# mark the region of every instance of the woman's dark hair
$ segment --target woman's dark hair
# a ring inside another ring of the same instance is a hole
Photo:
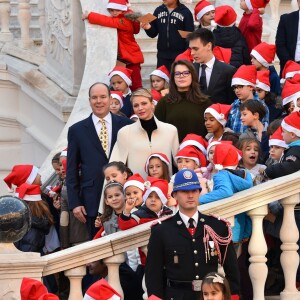
[[[125,179],[127,179],[134,174],[132,172],[123,162],[119,161],[113,161],[109,163],[103,167],[103,173],[107,168],[111,167],[115,167],[122,173],[127,173],[127,178]]]
[[[149,165],[151,160],[155,158],[156,158],[160,159],[161,163],[162,161],[162,166],[163,174],[161,178],[159,179],[163,179],[168,181],[169,183],[170,179],[169,169],[167,165],[167,164],[158,157],[159,156],[152,156],[154,157],[150,158],[147,170],[147,173],[150,177],[149,172]]]
[[[259,120],[262,121],[262,120],[266,114],[266,109],[263,105],[259,100],[250,99],[242,103],[241,104],[239,108],[239,109],[241,112],[246,109],[250,111],[253,114],[258,113],[259,117]]]
[[[112,207],[108,206],[104,201],[104,211],[100,218],[102,224],[108,220],[109,220],[113,212],[113,211]],[[107,189],[115,187],[118,187],[123,194],[123,185],[118,182],[114,181],[110,181],[112,182],[107,183],[104,188],[104,200],[105,200],[107,196]]]
[[[192,82],[189,91],[188,91],[186,96],[186,100],[193,103],[198,104],[205,102],[209,99],[209,97],[203,94],[200,89],[200,85],[199,85],[197,73],[192,63],[186,60],[178,60],[173,63],[171,68],[170,79],[169,88],[169,92],[167,101],[170,103],[178,103],[182,101],[182,95],[178,92],[177,87],[175,83],[175,67],[178,65],[183,65],[187,67],[191,74],[192,78]]]
[[[240,133],[225,131],[227,132],[224,132],[222,137],[221,140],[226,141],[231,141],[233,146],[237,147],[238,143],[239,143],[239,139]]]
[[[38,218],[46,218],[49,220],[49,224],[53,225],[55,222],[54,223],[54,218],[50,211],[49,207],[46,201],[43,200],[39,201],[28,201],[24,200],[28,206],[31,212],[32,216],[34,216]]]
[[[286,103],[288,104],[283,105],[283,110],[286,114],[287,115],[291,114],[292,110],[291,112],[291,105],[293,104],[292,100],[291,102]]]
[[[59,161],[61,152],[59,152],[55,154],[52,159],[52,164],[55,163],[59,164]]]
[[[276,104],[276,95],[274,93],[270,92],[266,92],[266,94],[264,100],[264,101],[267,106],[271,106],[275,104]]]
[[[201,290],[202,290],[204,284],[206,284],[210,286],[213,286],[222,292],[224,300],[231,300],[231,293],[229,283],[227,279],[222,275],[216,272],[213,272],[209,273],[204,277],[202,281]],[[203,292],[201,292],[200,300],[203,300]]]

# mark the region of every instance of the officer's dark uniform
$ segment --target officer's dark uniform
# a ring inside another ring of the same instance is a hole
[[[225,223],[211,216],[204,215],[200,213],[196,230],[194,236],[190,234],[178,212],[176,215],[153,227],[148,246],[148,254],[145,271],[145,276],[148,295],[155,295],[165,300],[199,300],[200,293],[193,290],[192,282],[199,284],[197,280],[201,280],[207,273],[214,271],[216,272],[218,268],[218,256],[213,243],[209,243],[208,251],[211,258],[206,257],[205,252],[205,248],[203,240],[205,224],[209,225],[218,235],[224,238],[228,236],[228,229]],[[231,243],[227,247],[227,252],[223,266],[225,271],[226,277],[229,281],[232,294],[239,294],[239,274],[237,260],[235,252]],[[223,262],[226,246],[220,246]],[[166,275],[167,283],[165,280]]]

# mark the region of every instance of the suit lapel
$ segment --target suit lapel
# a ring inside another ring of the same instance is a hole
[[[181,218],[178,212],[177,213],[174,217],[174,220],[178,228],[178,230],[179,234],[183,236],[188,239],[191,239],[192,237],[189,232]]]
[[[214,63],[212,71],[208,88],[208,94],[211,94],[215,86],[215,85],[218,81],[219,77],[221,73],[221,69],[220,71],[218,63],[217,58]]]
[[[102,153],[106,156],[106,155],[103,149],[94,125],[92,118],[92,113],[89,118],[86,119],[86,123],[85,125],[87,130],[86,131],[88,136],[96,148]]]

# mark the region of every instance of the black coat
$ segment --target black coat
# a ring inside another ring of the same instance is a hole
[[[26,233],[22,239],[15,243],[16,248],[24,252],[38,252],[42,254],[43,250],[42,250],[45,244],[45,236],[49,233],[50,227],[51,226],[47,217],[40,218],[33,216],[32,215],[31,226],[30,230]]]
[[[196,279],[201,280],[207,273],[218,270],[218,260],[217,256],[211,256],[210,260],[206,260],[203,238],[204,234],[204,225],[207,224],[220,236],[225,237],[229,234],[226,224],[213,217],[199,213],[199,219],[195,234],[192,238],[178,212],[176,215],[152,227],[151,235],[148,246],[148,253],[145,271],[145,278],[148,295],[153,294],[165,300],[175,299],[176,300],[198,300],[198,293],[189,290],[173,288],[165,286],[164,273],[168,279],[175,281],[192,281]],[[228,247],[224,265],[226,276],[230,283],[232,294],[239,294],[239,275],[236,254],[231,242]],[[226,246],[220,246],[223,260]]]
[[[215,39],[216,46],[227,48],[231,48],[231,53],[230,64],[238,69],[243,64],[247,65],[251,64],[249,51],[245,39],[237,26],[233,26],[231,27],[217,27],[213,32]]]
[[[299,11],[296,11],[289,14],[285,14],[281,15],[280,20],[278,24],[275,43],[276,45],[276,49],[277,55],[280,61],[280,65],[281,69],[280,74],[281,74],[285,64],[288,60],[295,60],[295,54],[297,42],[298,33],[299,15]]]
[[[272,179],[280,177],[291,174],[300,170],[300,146],[293,146],[288,149],[284,151],[284,154],[280,162],[274,165],[269,166],[265,169],[265,173],[267,177]]]
[[[230,104],[237,98],[231,86],[232,77],[236,71],[236,68],[232,66],[222,62],[216,59],[213,67],[211,76],[208,87],[207,95],[209,95],[211,100],[213,103]],[[199,79],[199,73],[200,63],[194,63],[194,66],[197,72]]]

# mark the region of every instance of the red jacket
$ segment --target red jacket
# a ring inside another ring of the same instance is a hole
[[[118,56],[120,60],[131,63],[136,64],[140,64],[144,62],[144,58],[140,48],[135,39],[133,35],[139,32],[139,23],[126,19],[126,13],[131,12],[129,11],[121,14],[117,17],[112,17],[92,12],[88,16],[89,23],[118,29],[117,30],[118,36]]]
[[[247,43],[249,49],[249,53],[250,53],[252,49],[256,46],[261,43],[263,22],[259,12],[258,9],[253,9],[253,13],[249,14],[244,13],[242,18],[241,19],[239,24],[239,28],[245,39]]]

